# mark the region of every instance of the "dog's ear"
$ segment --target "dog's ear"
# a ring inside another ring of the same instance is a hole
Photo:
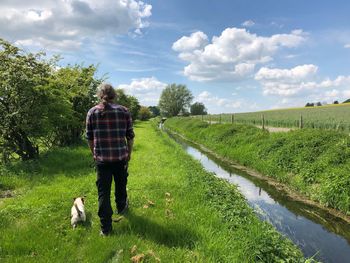
[[[77,200],[76,199],[76,197],[73,197],[73,201]]]
[[[85,196],[81,198],[83,205],[85,202]]]

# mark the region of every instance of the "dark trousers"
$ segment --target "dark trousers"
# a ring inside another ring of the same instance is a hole
[[[113,211],[111,205],[110,198],[111,190],[112,178],[114,178],[115,186],[115,200],[118,211],[121,211],[125,207],[127,198],[127,193],[126,189],[128,173],[127,168],[127,161],[120,161],[116,162],[96,162],[97,174],[97,179],[96,184],[98,191],[98,214],[100,218],[102,232],[109,232],[112,228],[112,219]]]

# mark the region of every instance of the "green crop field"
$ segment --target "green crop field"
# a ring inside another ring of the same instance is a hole
[[[308,128],[333,129],[350,132],[350,103],[346,103],[347,104],[329,105],[316,107],[281,109],[246,113],[209,115],[203,116],[203,120],[211,121],[222,122],[231,122],[233,117],[234,122],[258,125],[262,125],[262,117],[264,117],[266,126],[277,127],[288,127],[290,128],[299,127],[301,118],[302,117],[303,127]]]

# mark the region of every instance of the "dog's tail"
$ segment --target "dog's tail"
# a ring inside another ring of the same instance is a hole
[[[76,209],[78,213],[79,217],[81,217],[82,213],[82,211],[80,211],[77,205],[78,204],[74,204],[74,206]]]

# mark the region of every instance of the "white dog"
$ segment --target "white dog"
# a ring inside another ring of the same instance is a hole
[[[76,228],[78,222],[80,221],[85,222],[86,220],[86,216],[84,206],[84,197],[76,197],[78,198],[73,198],[74,202],[72,207],[71,210],[71,224],[73,228]]]

